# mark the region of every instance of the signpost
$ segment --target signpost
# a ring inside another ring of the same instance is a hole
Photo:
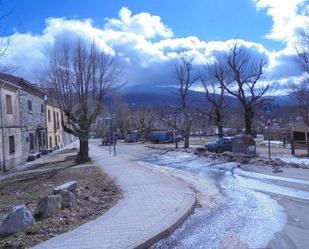
[[[271,154],[270,137],[270,128],[273,124],[272,119],[272,107],[270,102],[269,102],[265,105],[264,110],[265,115],[266,113],[266,120],[265,124],[268,128],[268,154],[270,160],[271,158]]]

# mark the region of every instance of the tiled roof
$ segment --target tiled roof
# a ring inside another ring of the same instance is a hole
[[[46,95],[44,91],[39,87],[20,77],[15,76],[10,74],[2,73],[0,73],[0,80],[3,80],[14,84],[19,86],[26,91],[30,93],[33,93],[41,96],[45,96]]]

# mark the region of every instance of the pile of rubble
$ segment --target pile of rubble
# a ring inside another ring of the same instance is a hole
[[[0,226],[0,236],[6,236],[20,232],[24,231],[28,228],[36,224],[35,219],[42,219],[50,217],[65,208],[73,208],[77,207],[79,202],[78,199],[82,197],[83,192],[83,188],[77,187],[76,181],[70,181],[53,189],[52,194],[43,197],[39,199],[33,216],[30,212],[25,205],[18,205],[12,208],[8,213]]]
[[[246,164],[267,165],[271,166],[278,172],[279,172],[278,168],[285,167],[304,168],[308,167],[304,167],[300,164],[288,162],[286,162],[280,159],[270,159],[259,157],[257,156],[259,155],[253,156],[248,154],[240,153],[227,152],[219,153],[213,153],[208,151],[204,148],[199,148],[195,149],[194,154],[211,158],[215,160],[229,161],[233,161],[238,162],[242,164]]]

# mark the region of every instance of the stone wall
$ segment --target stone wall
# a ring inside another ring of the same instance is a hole
[[[38,134],[39,136],[38,130],[43,136],[45,131],[45,141],[46,139],[46,114],[45,100],[43,95],[40,96],[33,93],[27,92],[21,89],[19,98],[20,104],[20,116],[22,129],[22,133],[21,138],[23,150],[23,156],[25,160],[28,156],[30,151],[30,138],[29,134],[32,133],[34,138],[34,150],[31,152],[39,152],[40,148],[45,146],[39,146],[39,139]],[[32,105],[32,110],[29,110],[28,101],[31,101]]]

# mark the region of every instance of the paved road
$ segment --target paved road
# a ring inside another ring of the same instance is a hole
[[[239,168],[235,163],[225,163],[214,164],[208,161],[202,160],[190,154],[175,152],[163,153],[163,151],[155,152],[141,144],[137,145],[131,145],[119,144],[118,153],[137,160],[144,160],[156,165],[168,167],[193,174],[208,180],[214,180],[225,200],[222,204],[208,212],[205,208],[199,208],[185,224],[166,240],[156,245],[156,248],[200,248],[235,248],[235,239],[240,247],[261,248],[296,248],[305,249],[309,248],[309,170],[290,168],[279,174],[273,174],[268,167],[257,167],[253,165]],[[225,239],[230,243],[224,243]]]

